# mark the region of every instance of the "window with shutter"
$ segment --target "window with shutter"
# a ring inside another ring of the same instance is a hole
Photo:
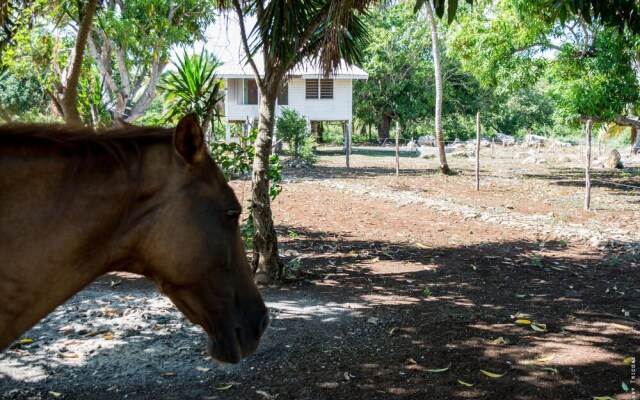
[[[318,99],[319,91],[319,83],[317,79],[307,79],[306,81],[305,79],[306,91],[306,99]]]
[[[320,98],[323,99],[333,99],[334,80],[330,79],[323,79],[321,80],[320,81]]]

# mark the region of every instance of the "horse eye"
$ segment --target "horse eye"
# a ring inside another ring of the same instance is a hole
[[[227,213],[228,216],[233,219],[236,220],[238,219],[241,213],[241,211],[239,210],[228,210]]]

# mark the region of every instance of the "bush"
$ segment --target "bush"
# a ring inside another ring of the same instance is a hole
[[[313,149],[314,143],[311,137],[311,133],[307,128],[306,120],[296,110],[284,108],[281,115],[276,122],[276,128],[279,136],[289,143],[291,155],[296,158],[303,158],[309,160],[313,159]]]

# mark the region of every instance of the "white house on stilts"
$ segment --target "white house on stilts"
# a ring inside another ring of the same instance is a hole
[[[346,137],[350,139],[352,128],[352,83],[354,79],[368,79],[368,74],[356,66],[349,66],[344,63],[329,77],[325,78],[319,69],[308,65],[295,69],[288,77],[287,82],[278,97],[275,113],[278,117],[283,107],[293,108],[306,118],[309,128],[314,123],[340,121],[344,123]],[[226,94],[224,104],[225,108],[226,138],[227,142],[231,140],[231,123],[240,123],[245,126],[245,130],[257,120],[259,109],[258,103],[259,95],[253,72],[249,65],[244,65],[228,63],[218,69],[217,75],[225,81]],[[263,71],[262,66],[258,65],[259,72]]]

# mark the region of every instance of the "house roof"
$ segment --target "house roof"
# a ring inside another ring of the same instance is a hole
[[[232,61],[225,64],[218,68],[217,75],[222,78],[248,78],[254,76],[251,66],[248,64],[237,63]],[[357,66],[347,64],[343,59],[338,69],[330,76],[334,79],[368,79],[368,74]],[[315,66],[308,62],[306,62],[292,70],[291,76],[298,77],[305,79],[323,78],[324,76],[319,66]],[[264,65],[261,59],[257,58],[255,61],[259,74],[264,74]]]

